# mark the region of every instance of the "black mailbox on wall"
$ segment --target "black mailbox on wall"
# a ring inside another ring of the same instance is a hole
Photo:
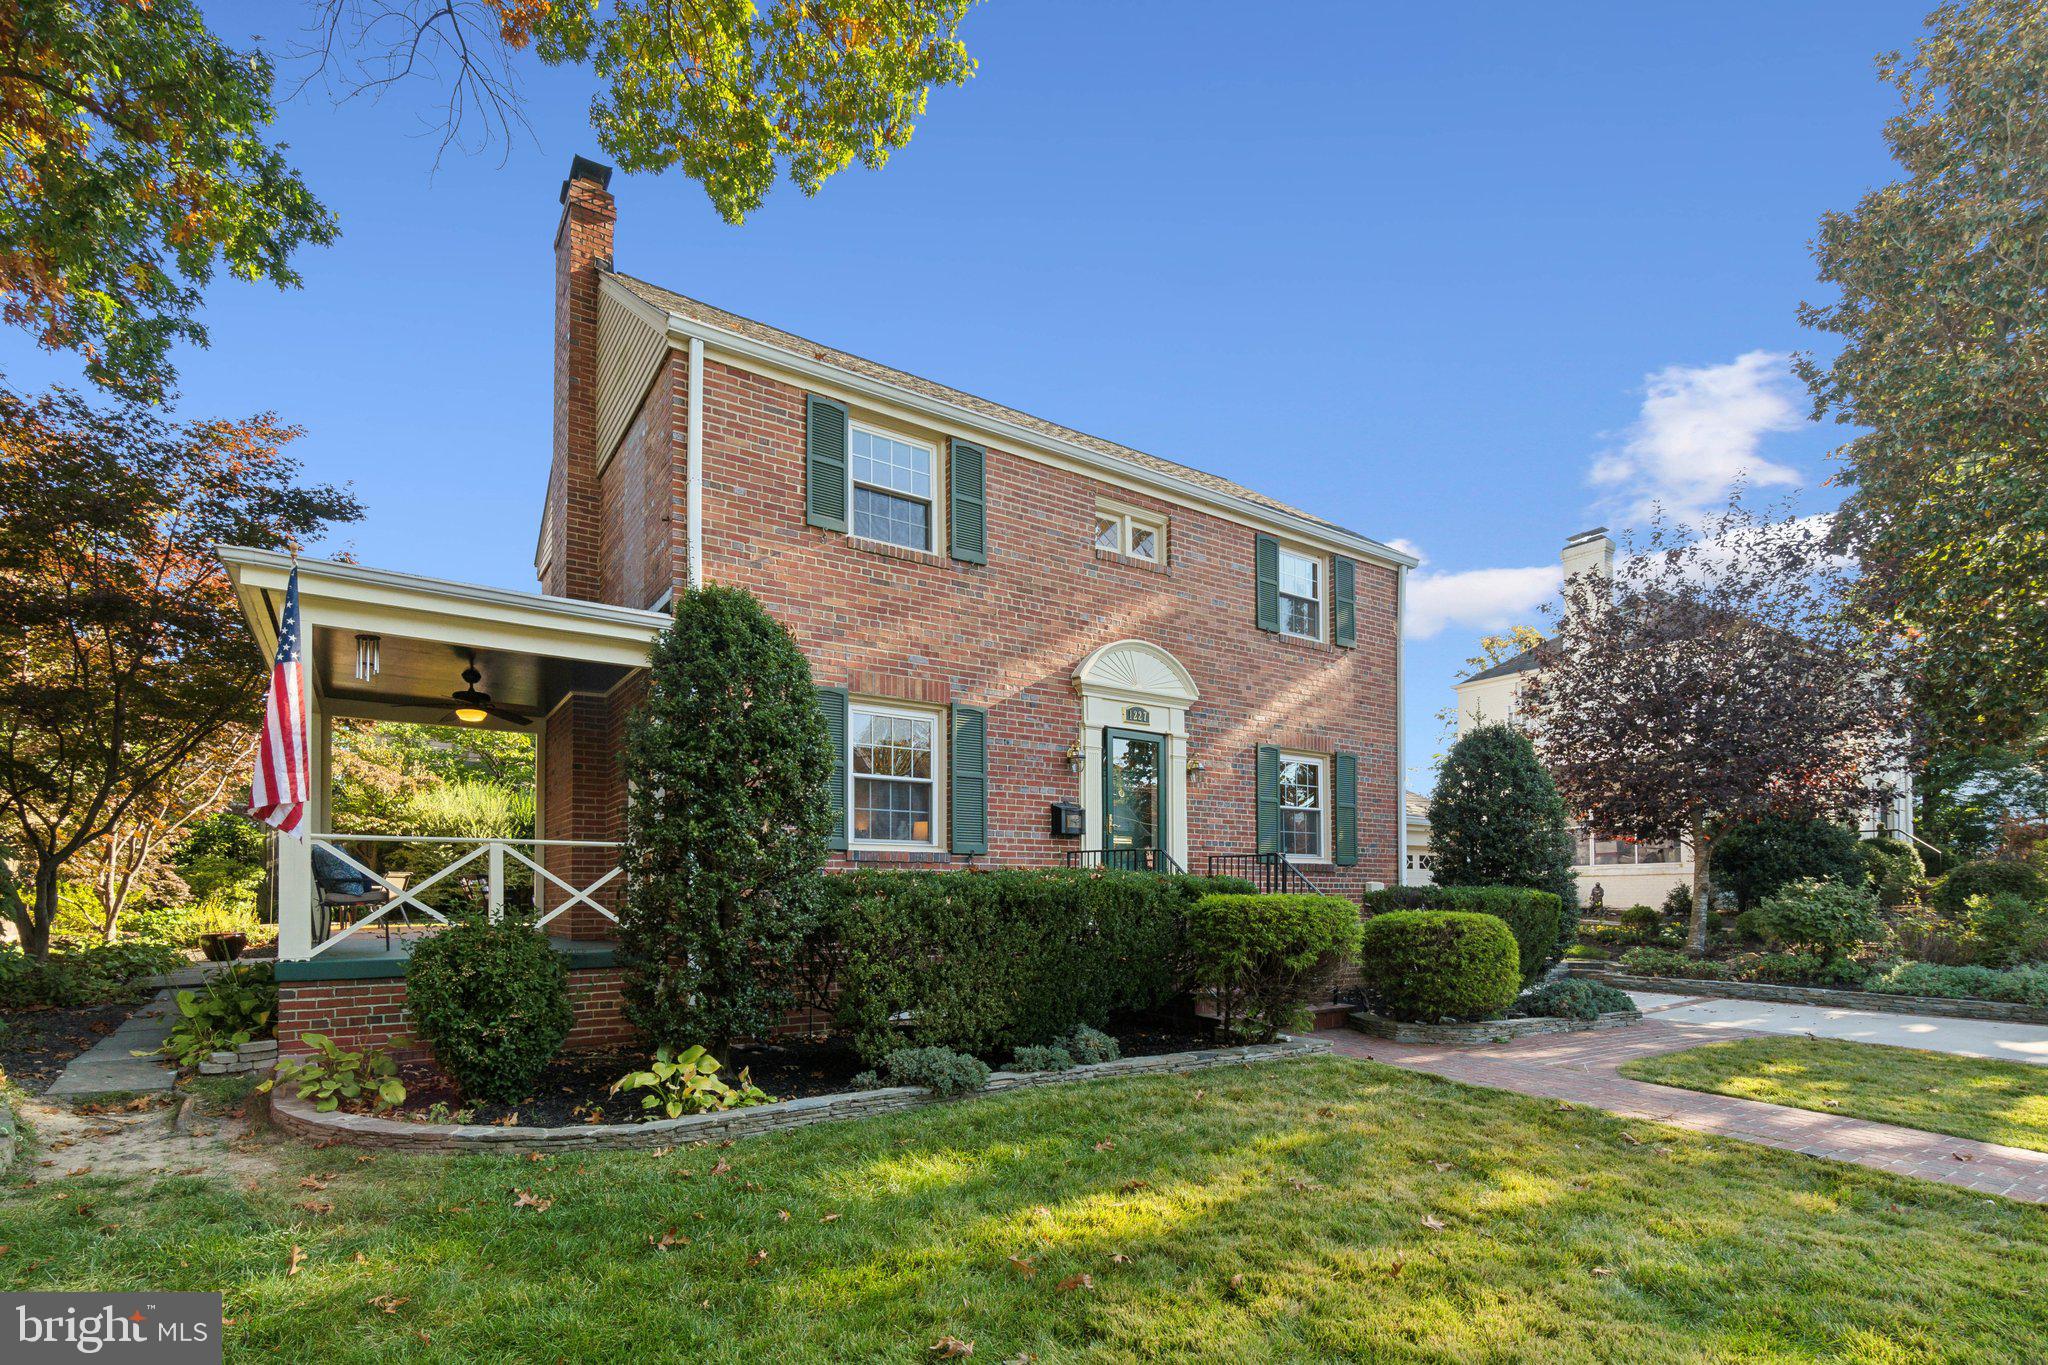
[[[1059,838],[1081,838],[1085,832],[1085,817],[1083,808],[1079,803],[1062,801],[1051,803],[1051,827],[1053,836]]]

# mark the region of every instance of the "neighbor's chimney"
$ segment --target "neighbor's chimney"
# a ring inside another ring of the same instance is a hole
[[[1597,527],[1568,537],[1561,553],[1561,560],[1566,582],[1565,590],[1568,596],[1582,587],[1592,591],[1597,601],[1605,602],[1610,597],[1615,546],[1605,527]]]
[[[543,593],[593,600],[600,597],[600,520],[595,418],[599,275],[612,266],[615,207],[608,190],[612,168],[576,155],[559,195],[563,207],[556,237],[553,457],[547,494],[546,538],[539,557]]]

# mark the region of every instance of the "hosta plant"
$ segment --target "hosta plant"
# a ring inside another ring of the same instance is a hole
[[[190,1067],[211,1052],[232,1049],[269,1034],[276,1003],[276,989],[267,964],[239,965],[215,977],[199,990],[179,990],[176,999],[178,1017],[160,1051],[182,1066]]]
[[[685,1114],[715,1112],[767,1103],[773,1098],[751,1083],[748,1071],[742,1070],[735,1086],[716,1076],[721,1064],[701,1046],[693,1046],[676,1055],[666,1044],[658,1049],[648,1069],[627,1074],[609,1087],[612,1094],[641,1090],[643,1108],[673,1119]]]
[[[326,1035],[307,1031],[300,1040],[314,1050],[311,1058],[280,1058],[273,1075],[256,1088],[265,1093],[278,1083],[296,1085],[299,1098],[312,1100],[316,1110],[329,1113],[344,1105],[367,1101],[373,1110],[384,1110],[404,1103],[407,1089],[399,1078],[396,1061],[387,1050],[378,1047],[359,1052],[343,1050]]]

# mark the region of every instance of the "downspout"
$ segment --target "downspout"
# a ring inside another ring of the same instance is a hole
[[[1407,566],[1397,566],[1396,573],[1394,644],[1396,723],[1396,764],[1395,809],[1396,845],[1395,874],[1391,885],[1405,885],[1408,863],[1408,840],[1405,793],[1406,770],[1405,713],[1405,662],[1404,658],[1405,602]]]
[[[701,338],[692,336],[689,343],[686,451],[687,481],[686,525],[687,547],[687,587],[702,587],[703,463],[704,419],[703,410],[703,370],[704,344]]]

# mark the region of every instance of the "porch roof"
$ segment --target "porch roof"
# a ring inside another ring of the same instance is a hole
[[[473,585],[303,556],[296,561],[310,672],[327,715],[450,724],[451,699],[472,653],[493,701],[529,718],[543,716],[568,693],[608,692],[635,669],[645,666],[654,637],[670,620],[666,613]],[[224,545],[217,547],[264,662],[274,657],[292,557],[271,551]],[[355,678],[355,637],[361,633],[380,637],[380,669],[371,680]]]

